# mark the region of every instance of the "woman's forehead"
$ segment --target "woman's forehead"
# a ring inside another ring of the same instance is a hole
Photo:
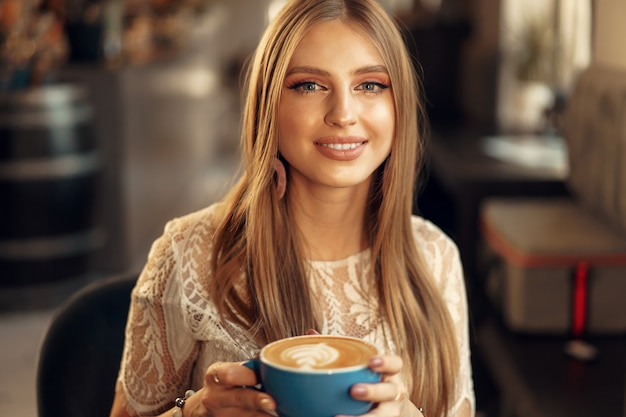
[[[302,66],[320,68],[331,68],[339,66],[345,67],[350,66],[357,68],[364,67],[384,66],[384,62],[373,39],[353,24],[348,23],[342,20],[334,20],[317,23],[308,29],[296,47],[290,59],[289,68]]]

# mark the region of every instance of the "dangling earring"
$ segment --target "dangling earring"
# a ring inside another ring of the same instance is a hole
[[[284,165],[280,159],[276,158],[274,162],[274,167],[276,174],[276,195],[279,201],[282,199],[285,193],[286,189],[286,171]]]

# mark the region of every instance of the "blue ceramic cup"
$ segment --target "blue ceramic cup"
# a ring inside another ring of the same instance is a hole
[[[351,415],[359,415],[368,412],[373,404],[369,402],[359,401],[352,398],[349,393],[350,387],[357,383],[375,383],[380,381],[381,375],[368,368],[369,359],[379,354],[377,348],[369,343],[359,339],[343,336],[321,335],[311,335],[282,339],[266,345],[261,351],[259,357],[245,362],[244,365],[254,370],[260,383],[260,389],[272,396],[276,402],[278,415],[282,417],[332,417],[338,414]]]

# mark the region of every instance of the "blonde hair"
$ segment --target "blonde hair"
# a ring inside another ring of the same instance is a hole
[[[424,149],[424,110],[419,99],[419,86],[413,65],[398,27],[375,0],[296,0],[288,3],[268,27],[249,66],[242,126],[242,159],[244,170],[242,177],[225,200],[224,218],[216,234],[213,261],[214,278],[209,281],[210,291],[223,317],[248,328],[260,345],[281,338],[305,333],[309,328],[317,328],[298,237],[290,218],[287,198],[279,200],[275,194],[274,162],[278,155],[277,114],[283,82],[290,59],[306,31],[314,25],[329,20],[340,19],[361,31],[373,41],[387,67],[392,85],[396,115],[395,135],[390,155],[374,174],[364,223],[370,242],[373,266],[372,270],[380,302],[380,314],[387,320],[395,344],[407,367],[412,401],[428,410],[429,416],[444,416],[450,404],[458,367],[458,355],[453,327],[444,300],[435,286],[419,253],[411,228],[411,219],[415,179],[420,171]]]

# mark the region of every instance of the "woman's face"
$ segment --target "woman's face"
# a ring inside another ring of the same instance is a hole
[[[279,139],[279,150],[290,166],[289,186],[299,185],[319,187],[345,188],[359,185],[367,187],[372,174],[389,155],[394,135],[395,112],[389,74],[372,41],[343,22],[337,20],[319,24],[311,28],[302,39],[291,59],[283,85],[278,117]]]

